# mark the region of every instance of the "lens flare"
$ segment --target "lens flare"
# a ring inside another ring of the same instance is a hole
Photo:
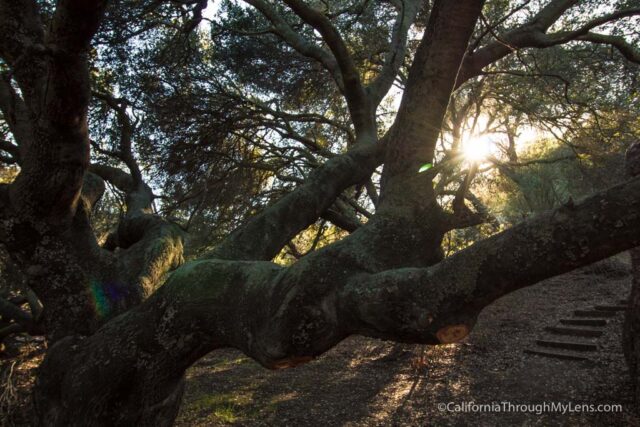
[[[473,136],[466,140],[463,146],[463,154],[466,160],[473,162],[481,162],[486,159],[491,153],[494,144],[490,135],[482,135],[478,136]]]

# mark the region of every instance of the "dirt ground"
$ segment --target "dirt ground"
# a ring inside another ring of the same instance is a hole
[[[288,371],[267,371],[238,352],[229,350],[212,353],[187,372],[188,384],[185,399],[177,426],[212,426],[231,425],[254,426],[515,426],[603,426],[640,425],[640,421],[633,413],[630,383],[620,344],[622,312],[610,321],[603,336],[596,341],[601,349],[588,361],[562,361],[522,353],[537,338],[544,337],[543,328],[571,315],[572,310],[591,307],[596,304],[615,304],[628,295],[631,277],[621,271],[591,268],[552,279],[508,295],[485,310],[471,335],[462,343],[438,347],[402,345],[354,336],[316,361]],[[451,410],[465,402],[483,404],[509,402],[513,405],[559,402],[566,404],[621,404],[622,412],[589,413],[455,412],[437,410],[439,405],[450,403]]]
[[[587,361],[562,361],[522,353],[537,338],[544,337],[543,327],[557,324],[558,319],[568,317],[573,310],[600,304],[615,304],[628,295],[631,278],[623,268],[589,268],[549,280],[506,296],[485,310],[472,334],[462,343],[436,347],[402,345],[359,337],[350,338],[314,362],[291,370],[269,372],[234,350],[216,351],[204,358],[188,371],[186,392],[177,426],[418,426],[513,426],[562,426],[640,426],[640,419],[634,416],[630,384],[620,345],[622,313],[618,314],[607,325],[604,336],[596,340],[599,350]],[[0,425],[25,425],[28,411],[28,390],[42,351],[42,344],[31,342],[17,355],[0,357]],[[621,404],[622,412],[589,413],[585,412],[560,413],[504,412],[507,405],[538,404],[560,402],[564,404]],[[500,412],[456,412],[456,405],[489,404],[503,405]],[[447,403],[452,411],[438,410]]]

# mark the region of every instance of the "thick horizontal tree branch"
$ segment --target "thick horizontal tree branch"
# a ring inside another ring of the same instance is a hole
[[[70,339],[52,348],[42,367],[63,376],[40,384],[41,390],[54,395],[61,384],[74,383],[75,387],[65,390],[70,416],[85,420],[93,419],[88,402],[109,396],[118,403],[118,417],[140,416],[133,406],[144,406],[164,397],[162,393],[144,398],[128,385],[133,377],[139,389],[169,390],[193,362],[215,348],[236,347],[268,368],[274,369],[290,367],[311,360],[353,333],[398,341],[432,344],[455,342],[468,334],[482,309],[501,296],[520,288],[605,258],[640,244],[640,178],[605,190],[571,207],[565,207],[543,214],[472,246],[429,268],[405,268],[376,272],[368,272],[357,259],[357,244],[347,252],[336,252],[333,245],[310,254],[291,267],[285,268],[265,262],[205,260],[191,262],[175,272],[164,286],[141,305],[109,323],[94,335],[81,341]]]

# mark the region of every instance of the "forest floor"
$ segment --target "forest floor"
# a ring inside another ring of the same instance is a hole
[[[628,296],[631,277],[624,267],[627,261],[618,259],[609,264],[594,266],[549,280],[506,296],[484,310],[473,332],[461,343],[435,347],[398,344],[360,337],[351,337],[315,361],[291,370],[269,372],[235,350],[215,351],[188,371],[186,394],[177,426],[214,426],[231,425],[254,426],[511,426],[567,426],[640,425],[640,419],[633,413],[632,390],[620,343],[623,314],[619,313],[609,321],[604,335],[596,341],[600,348],[588,361],[568,361],[552,359],[523,353],[543,332],[543,327],[555,325],[560,318],[570,317],[572,311],[600,304],[617,304]],[[457,412],[442,411],[437,408],[450,402],[451,410],[464,402],[482,404],[509,402],[513,405],[553,402],[580,404],[621,404],[622,412],[587,413]]]
[[[291,370],[267,371],[235,350],[216,351],[201,360],[187,372],[187,388],[177,425],[182,426],[427,426],[564,425],[577,426],[640,425],[640,419],[633,412],[632,391],[620,344],[622,313],[616,314],[606,327],[604,336],[598,339],[599,350],[586,361],[566,361],[525,354],[522,350],[532,347],[535,339],[541,337],[544,326],[552,326],[575,310],[599,304],[616,304],[628,295],[631,280],[625,261],[618,261],[577,271],[510,294],[484,310],[473,332],[461,343],[435,347],[398,344],[360,337],[351,337],[315,361]],[[25,425],[29,411],[29,389],[42,352],[42,343],[31,341],[20,346],[21,351],[0,357],[0,425]],[[485,404],[508,402],[513,405],[559,402],[565,404],[621,404],[622,412],[587,413],[521,412],[455,412],[456,406],[466,403]],[[453,411],[438,410],[447,403]]]

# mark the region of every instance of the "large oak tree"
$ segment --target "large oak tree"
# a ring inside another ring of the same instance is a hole
[[[369,2],[337,2],[334,10],[326,2],[246,0],[246,7],[266,26],[253,32],[236,28],[235,33],[275,37],[306,66],[313,63],[329,97],[335,94],[346,107],[347,121],[249,104],[245,101],[226,104],[234,109],[260,109],[256,127],[268,126],[290,136],[296,131],[282,123],[311,122],[343,128],[349,147],[342,153],[330,153],[311,139],[298,136],[298,142],[315,155],[311,171],[280,197],[256,213],[200,258],[183,263],[184,234],[179,226],[153,211],[154,194],[132,143],[138,123],[131,119],[131,102],[91,81],[92,38],[108,35],[115,44],[127,31],[139,34],[161,25],[173,27],[187,39],[202,18],[207,2],[186,0],[129,2],[98,0],[0,0],[0,112],[12,136],[0,142],[3,160],[20,166],[15,181],[0,186],[0,240],[45,308],[37,319],[6,301],[1,301],[2,316],[12,317],[19,329],[44,331],[49,345],[34,392],[37,423],[45,425],[171,425],[179,407],[185,370],[206,353],[222,347],[236,347],[266,367],[277,370],[310,361],[353,333],[403,342],[434,344],[455,342],[469,334],[481,309],[506,293],[640,245],[640,180],[632,179],[584,199],[534,217],[444,259],[440,245],[446,232],[484,222],[487,216],[466,204],[468,186],[463,181],[447,209],[439,201],[434,182],[451,162],[442,161],[422,173],[423,165],[436,163],[437,143],[452,93],[496,63],[525,49],[543,49],[564,44],[610,46],[622,60],[640,64],[640,54],[634,44],[608,26],[640,15],[637,1],[622,1],[602,14],[594,1],[548,0],[535,7],[527,2],[485,2],[481,0],[394,0],[377,2],[393,20],[376,30],[386,30],[377,54],[366,58],[353,42],[359,27],[343,16],[374,18],[363,10]],[[270,262],[295,236],[322,217],[352,233],[286,267]],[[100,245],[92,227],[92,210],[104,191],[105,181],[126,194],[126,211],[114,232]],[[88,114],[92,98],[111,109],[118,136],[117,146],[106,150],[92,138]],[[367,188],[376,211],[364,224],[354,223],[343,206],[354,186]],[[376,112],[395,83],[403,84],[402,98],[392,126],[385,127]],[[180,10],[180,19],[165,22],[160,18],[165,7]],[[124,168],[93,161],[104,153],[118,160]],[[243,115],[230,115],[228,133],[233,135]],[[379,193],[370,176],[382,165]],[[494,16],[497,3],[505,3],[504,17]],[[530,11],[519,22],[508,19],[522,10]],[[416,45],[410,44],[411,31],[420,31]],[[504,28],[504,22],[517,22],[513,28]]]

